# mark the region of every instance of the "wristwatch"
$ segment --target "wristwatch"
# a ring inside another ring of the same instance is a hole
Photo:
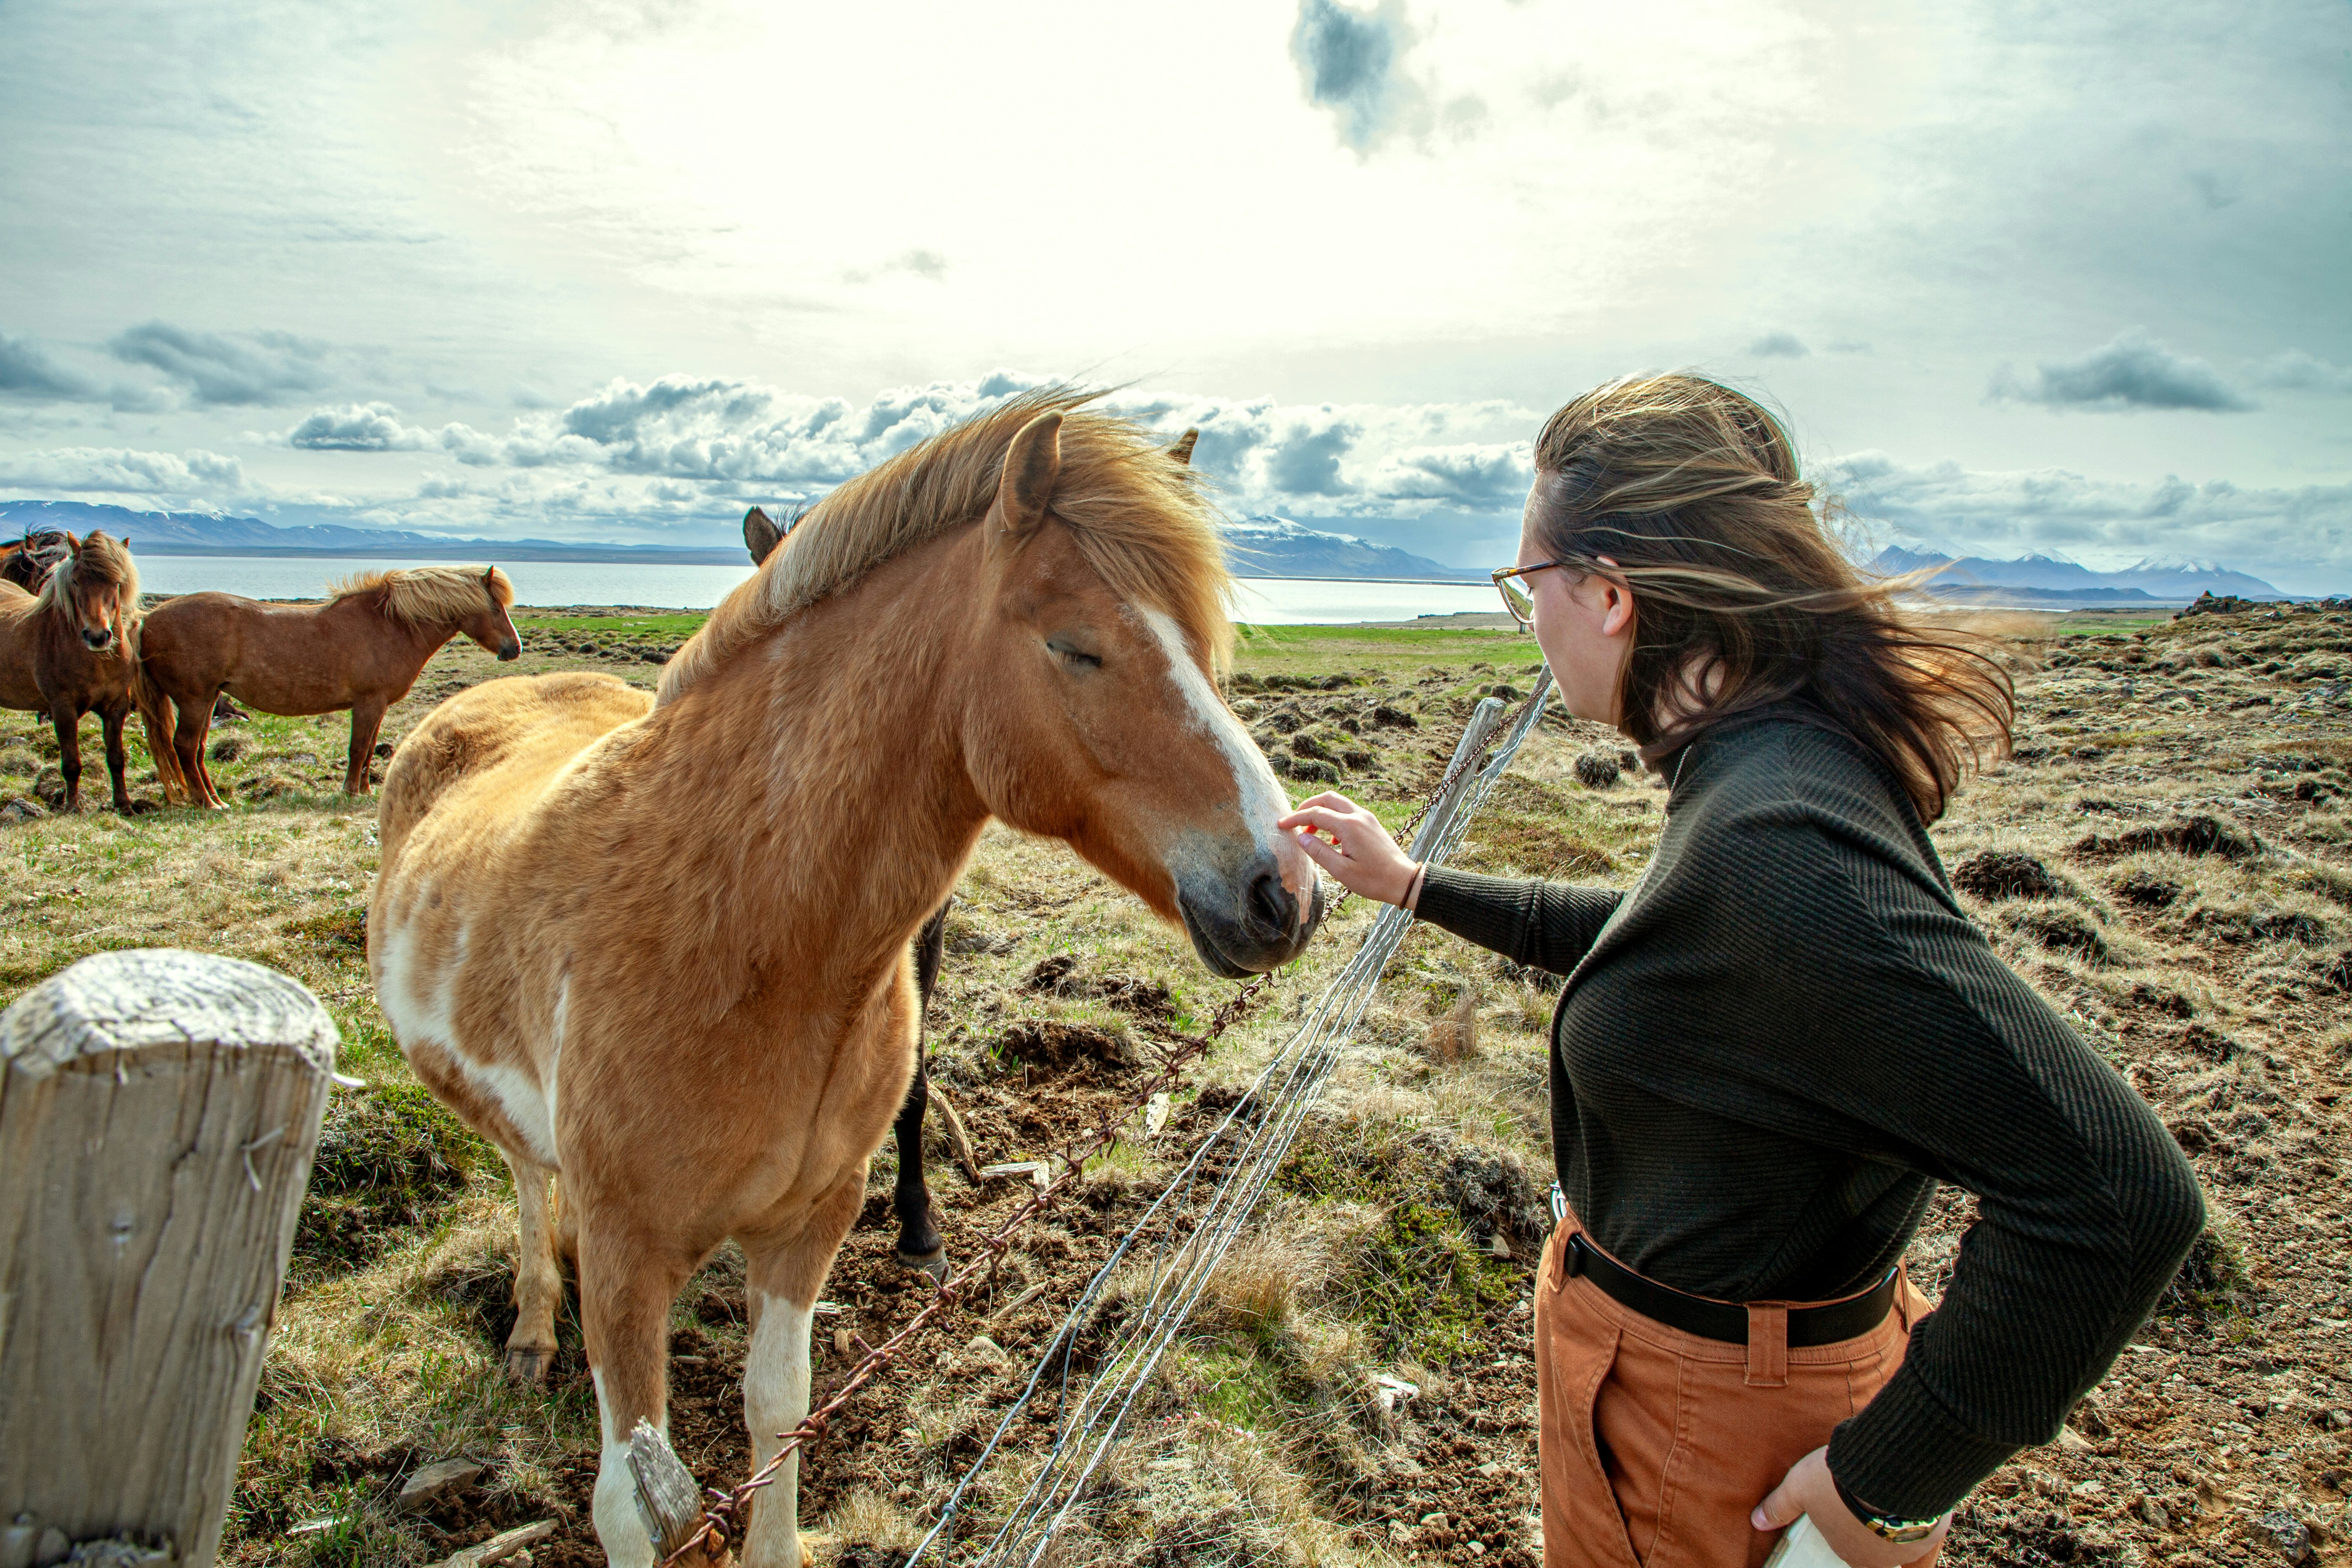
[[[1859,1522],[1882,1539],[1893,1544],[1914,1544],[1931,1535],[1942,1521],[1942,1514],[1921,1520],[1888,1515],[1863,1502],[1832,1471],[1832,1479],[1842,1502]]]

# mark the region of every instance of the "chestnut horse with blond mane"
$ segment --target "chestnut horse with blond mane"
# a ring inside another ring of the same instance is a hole
[[[419,1078],[505,1154],[516,1178],[521,1236],[509,1368],[541,1377],[554,1352],[559,1247],[577,1259],[582,1323],[604,1436],[593,1519],[610,1563],[641,1568],[654,1561],[625,1455],[636,1422],[666,1428],[667,1312],[684,1280],[729,1237],[745,1253],[751,1322],[744,1403],[755,1458],[764,1463],[808,1408],[811,1309],[863,1199],[868,1163],[908,1089],[918,1017],[908,940],[945,898],[990,816],[1066,843],[1189,933],[1202,960],[1223,976],[1271,970],[1305,947],[1323,908],[1315,868],[1278,823],[1286,796],[1213,683],[1231,635],[1220,540],[1193,476],[1136,427],[1060,389],[1027,395],[915,447],[832,492],[667,666],[656,700],[604,674],[492,680],[446,700],[409,734],[392,763],[381,803],[382,866],[368,915],[368,954],[380,1004]],[[742,1560],[747,1568],[802,1568],[793,1460],[756,1503]]]
[[[0,707],[49,714],[58,744],[67,812],[79,812],[81,766],[78,723],[84,713],[99,712],[115,810],[128,814],[133,808],[127,789],[123,726],[134,705],[140,616],[138,572],[126,543],[94,531],[55,561],[37,597],[10,584],[0,584]]]
[[[512,584],[497,567],[422,567],[370,573],[331,585],[329,601],[317,605],[271,605],[225,593],[203,592],[173,597],[147,616],[140,655],[156,701],[142,710],[168,801],[182,797],[217,810],[225,805],[205,766],[204,748],[217,699],[224,692],[265,713],[307,716],[350,709],[352,723],[344,791],[354,795],[366,793],[373,753],[384,711],[407,693],[429,659],[461,633],[504,661],[520,656],[520,641],[511,621]]]

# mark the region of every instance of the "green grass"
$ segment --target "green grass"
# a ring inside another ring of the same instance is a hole
[[[1423,666],[1444,665],[1464,674],[1463,667],[1481,662],[1495,666],[1495,679],[1519,677],[1542,657],[1532,637],[1509,630],[1476,628],[1391,628],[1341,626],[1236,626],[1235,668],[1262,677],[1276,674],[1318,676],[1342,671],[1375,673],[1388,679],[1411,679]]]

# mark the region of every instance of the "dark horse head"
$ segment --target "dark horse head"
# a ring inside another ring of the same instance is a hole
[[[57,529],[27,529],[21,541],[0,543],[0,580],[14,584],[28,593],[38,594],[55,567],[80,544],[70,533]]]

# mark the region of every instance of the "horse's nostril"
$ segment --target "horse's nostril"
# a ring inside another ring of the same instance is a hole
[[[1296,903],[1283,885],[1278,872],[1269,869],[1260,872],[1252,881],[1248,891],[1246,907],[1251,923],[1270,939],[1278,941],[1287,937],[1295,923]]]

